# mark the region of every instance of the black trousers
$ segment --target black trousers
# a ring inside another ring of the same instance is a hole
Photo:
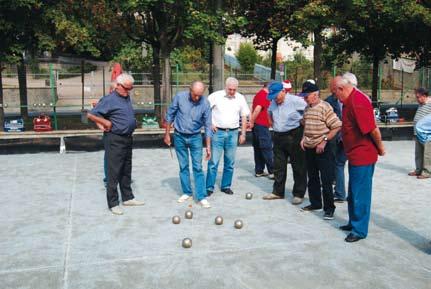
[[[111,208],[119,205],[119,197],[117,187],[120,186],[121,196],[123,202],[134,198],[131,187],[132,156],[133,139],[132,135],[125,136],[117,135],[109,132],[104,134],[104,143],[107,165],[107,199],[108,207]]]
[[[285,192],[285,186],[287,174],[287,167],[289,158],[293,172],[294,184],[292,194],[296,197],[303,198],[306,190],[307,182],[306,160],[304,151],[300,147],[300,143],[303,133],[303,127],[301,126],[290,131],[281,133],[275,131],[273,139],[274,145],[273,149],[274,153],[274,178],[273,193],[284,198]]]
[[[326,145],[323,153],[317,154],[315,148],[310,149],[306,148],[306,158],[308,177],[308,192],[311,205],[317,208],[322,208],[322,195],[323,197],[323,208],[325,212],[335,210],[333,191],[333,184],[335,169],[335,160],[333,150],[334,142],[330,140]]]

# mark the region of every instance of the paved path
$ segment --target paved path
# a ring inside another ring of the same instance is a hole
[[[104,189],[101,181],[103,152],[57,154],[50,153],[11,155],[0,155],[0,186],[2,221],[0,225],[0,288],[18,288],[46,289],[53,288],[104,288],[295,288],[431,288],[431,221],[429,204],[431,197],[431,181],[408,177],[407,172],[412,168],[414,143],[410,141],[386,142],[388,154],[377,165],[375,174],[372,217],[369,238],[350,245],[342,241],[346,234],[336,228],[347,221],[346,204],[337,205],[335,221],[322,221],[322,213],[305,213],[289,203],[290,199],[270,202],[261,200],[262,194],[271,191],[271,180],[253,177],[252,147],[242,147],[238,150],[237,167],[235,174],[234,195],[229,197],[218,191],[210,198],[212,209],[202,209],[194,203],[176,204],[179,187],[177,160],[171,160],[168,149],[134,149],[133,185],[137,198],[146,200],[146,206],[138,208],[126,208],[124,216],[112,216],[107,209]],[[196,216],[191,220],[182,220],[181,225],[172,225],[171,217],[177,214],[182,216],[190,204]],[[192,249],[183,249],[180,241],[185,237],[193,238]],[[222,214],[226,223],[222,226],[213,225],[214,217]],[[242,219],[246,225],[240,230],[233,229],[234,219]],[[254,192],[253,200],[244,200],[244,193]],[[289,169],[287,189],[292,188],[292,177]]]

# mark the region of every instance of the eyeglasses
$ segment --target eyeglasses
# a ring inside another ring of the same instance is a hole
[[[124,84],[119,83],[120,86],[124,89],[128,91],[133,89],[133,85],[132,85],[129,87],[122,85]]]

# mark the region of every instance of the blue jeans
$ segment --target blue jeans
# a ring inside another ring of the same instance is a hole
[[[231,130],[227,131],[219,129],[214,133],[212,137],[211,158],[208,163],[208,168],[206,182],[206,187],[207,191],[214,191],[214,187],[217,175],[218,166],[222,154],[224,151],[224,165],[221,185],[221,189],[226,189],[231,187],[233,175],[235,159],[238,137],[238,130]]]
[[[336,182],[334,194],[334,198],[337,198],[345,200],[346,199],[345,178],[344,169],[345,171],[345,164],[347,160],[346,154],[345,154],[342,142],[338,142],[336,145],[335,152],[335,166],[336,164],[335,172],[335,182]]]
[[[348,203],[349,223],[352,227],[352,233],[360,237],[365,238],[368,233],[368,228],[370,216],[372,188],[372,181],[375,165],[355,166],[348,164],[349,174],[348,197]]]
[[[189,150],[191,155],[193,173],[196,193],[195,198],[198,202],[207,197],[206,196],[204,174],[202,167],[202,155],[203,157],[202,148],[203,150],[202,141],[202,137],[200,133],[189,135],[176,132],[174,134],[174,139],[175,149],[179,164],[180,171],[179,174],[182,190],[184,194],[192,196],[192,191],[190,179],[189,162]]]
[[[255,173],[263,173],[266,165],[268,173],[273,174],[273,145],[270,131],[267,127],[259,125],[255,125],[252,131],[253,133],[253,143],[255,166]]]

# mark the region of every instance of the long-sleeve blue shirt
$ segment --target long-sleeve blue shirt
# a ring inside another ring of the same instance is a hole
[[[181,133],[188,134],[192,134],[199,133],[202,127],[205,127],[205,137],[212,137],[212,124],[211,109],[210,104],[206,97],[202,96],[197,102],[192,101],[190,94],[187,90],[183,92],[179,92],[174,98],[167,112],[165,119],[169,124],[173,122],[176,130]]]
[[[118,135],[125,135],[132,134],[136,127],[136,121],[133,108],[131,101],[130,96],[124,97],[120,95],[114,90],[113,92],[107,95],[100,99],[96,106],[89,112],[92,114],[110,120],[112,124],[111,132]]]

